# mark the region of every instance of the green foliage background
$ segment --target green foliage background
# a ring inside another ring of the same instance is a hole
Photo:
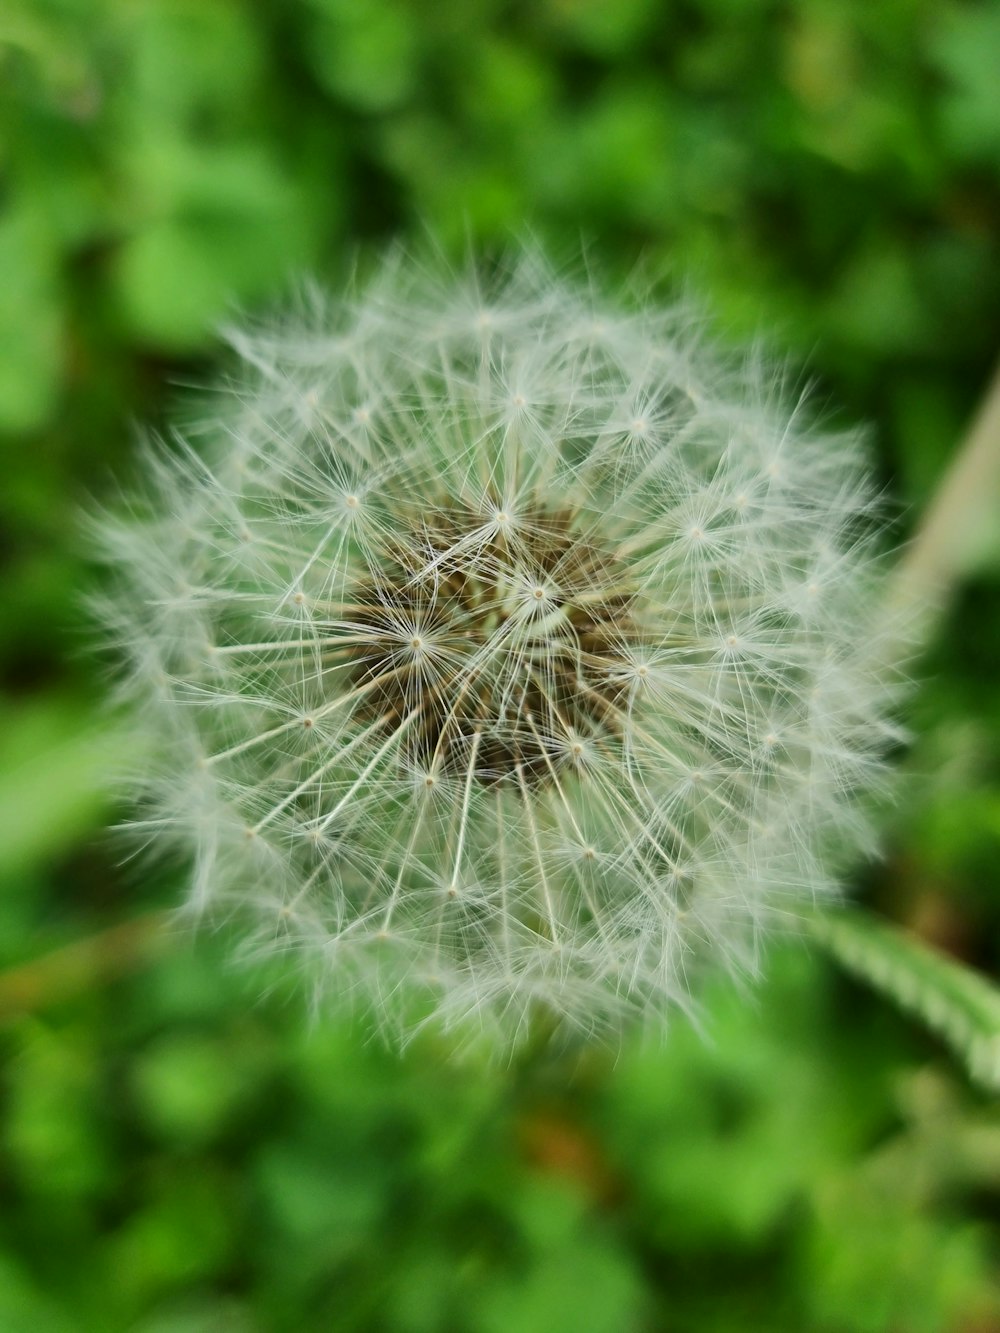
[[[160,422],[177,387],[210,373],[214,328],[238,306],[274,301],[304,271],[339,279],[358,251],[426,228],[456,255],[530,229],[562,255],[586,246],[605,271],[666,270],[701,293],[733,340],[760,333],[811,371],[841,420],[870,420],[904,538],[933,493],[991,368],[1000,322],[1000,7],[995,0],[284,0],[7,0],[0,13],[0,547],[4,560],[0,628],[0,1330],[12,1333],[263,1333],[319,1329],[424,1333],[587,1333],[769,1331],[977,1333],[1000,1327],[1000,1116],[931,1039],[802,947],[776,946],[761,989],[706,996],[706,1040],[678,1022],[664,1044],[500,1068],[455,1063],[429,1038],[400,1058],[370,1045],[360,1027],[326,1019],[311,1028],[283,980],[231,970],[224,939],[158,938],[142,916],[178,897],[172,870],[120,864],[98,830],[113,816],[103,777],[131,744],[99,714],[100,682],[78,606],[88,573],[76,515],[126,470],[135,420]],[[887,859],[856,886],[865,901],[988,972],[1000,966],[1000,697],[1000,538],[987,539],[922,673],[903,799],[887,835]]]

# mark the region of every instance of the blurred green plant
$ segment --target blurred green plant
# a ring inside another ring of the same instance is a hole
[[[904,1010],[920,1018],[952,1046],[973,1077],[994,1094],[1000,1093],[1000,989],[982,976],[868,914],[845,910],[815,916],[809,923],[817,939],[851,972],[890,998]]]
[[[822,394],[877,426],[882,474],[900,503],[903,536],[928,503],[997,353],[1000,300],[1000,126],[994,70],[1000,8],[994,0],[770,0],[751,6],[731,0],[472,0],[354,4],[341,0],[6,0],[0,15],[0,549],[5,563],[0,615],[0,950],[8,978],[48,956],[57,966],[22,980],[0,1027],[0,1327],[17,1332],[241,1333],[304,1328],[429,1330],[574,1329],[956,1331],[1000,1326],[997,1106],[962,1084],[933,1040],[811,953],[779,950],[760,993],[708,1000],[708,1042],[678,1026],[664,1047],[513,1071],[450,1067],[432,1046],[399,1063],[329,1023],[303,1034],[299,1001],[256,1003],[257,981],[226,976],[212,941],[158,953],[111,938],[114,957],[74,947],[175,896],[168,872],[122,871],[95,834],[108,815],[99,775],[121,740],[97,718],[94,664],[77,652],[82,565],[73,516],[126,457],[130,419],[157,420],[173,383],[202,380],[215,326],[234,306],[276,298],[296,271],[343,271],[357,246],[426,226],[451,250],[492,244],[528,224],[558,253],[591,241],[605,265],[687,274],[737,338],[758,332],[814,366]],[[1000,828],[1000,555],[994,533],[966,564],[917,696],[902,801],[889,829],[886,862],[858,888],[881,912],[989,976],[1000,968],[996,849]]]

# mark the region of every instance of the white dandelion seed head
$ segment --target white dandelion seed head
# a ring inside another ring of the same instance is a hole
[[[856,437],[821,433],[759,355],[737,365],[713,351],[684,310],[618,310],[530,255],[485,281],[391,257],[370,282],[338,300],[312,292],[298,315],[230,334],[240,364],[191,438],[148,451],[145,497],[99,526],[117,584],[104,609],[109,631],[127,655],[136,716],[155,738],[156,772],[145,781],[139,829],[189,855],[193,908],[239,912],[257,949],[295,952],[322,986],[360,999],[390,1028],[420,1020],[482,1025],[503,1044],[517,1040],[538,1008],[572,1029],[604,1033],[687,1004],[691,983],[705,962],[752,971],[760,928],[801,900],[830,892],[831,853],[869,844],[860,798],[883,782],[895,682],[884,649],[893,630],[880,611],[874,499]]]

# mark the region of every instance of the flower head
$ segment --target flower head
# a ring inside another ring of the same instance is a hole
[[[101,529],[120,578],[105,615],[132,662],[128,682],[156,739],[157,770],[143,780],[144,828],[190,854],[192,906],[240,910],[259,946],[298,950],[336,991],[363,995],[386,1021],[475,1019],[511,1040],[537,1006],[576,1028],[603,1030],[686,1001],[691,973],[706,960],[751,966],[759,925],[798,897],[827,893],[831,852],[866,839],[857,796],[878,782],[891,724],[869,487],[857,438],[823,433],[782,401],[780,380],[759,356],[736,365],[714,352],[682,309],[625,311],[529,256],[486,282],[387,259],[373,281],[337,301],[315,295],[286,322],[231,332],[241,366],[192,440],[149,451],[146,496]]]

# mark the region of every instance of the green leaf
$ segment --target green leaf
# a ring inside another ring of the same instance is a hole
[[[0,715],[3,726],[0,759],[0,877],[7,881],[34,864],[54,859],[65,848],[97,825],[111,800],[111,775],[136,741],[117,726],[97,727],[76,701],[69,697],[10,709]]]
[[[952,1047],[974,1079],[991,1091],[1000,1093],[1000,989],[984,976],[934,950],[915,937],[857,910],[845,910],[809,918],[815,937],[844,968],[896,1002],[905,1011],[918,1017]]]
[[[239,1108],[245,1117],[253,1088],[251,1073],[234,1054],[227,1054],[219,1043],[198,1035],[186,1034],[166,1035],[153,1042],[136,1062],[132,1071],[133,1092],[147,1127],[166,1142],[185,1147],[202,1145],[221,1134]]]
[[[55,254],[42,218],[27,207],[0,218],[0,269],[4,283],[4,297],[0,305],[0,429],[14,431],[34,429],[48,418],[55,405],[61,357],[61,315]]]
[[[942,111],[944,129],[954,147],[968,156],[982,158],[993,165],[1000,142],[1000,120],[997,115],[996,70],[996,54],[1000,40],[1000,8],[993,6],[945,10],[931,55],[952,84],[951,96],[945,99]]]
[[[418,62],[419,34],[406,7],[389,3],[375,6],[358,6],[351,0],[318,0],[316,28],[308,52],[318,77],[330,92],[366,112],[379,112],[398,106],[408,98],[415,84]]]
[[[68,1333],[74,1325],[58,1308],[8,1256],[0,1256],[0,1326],[12,1330],[29,1328],[38,1333]]]

